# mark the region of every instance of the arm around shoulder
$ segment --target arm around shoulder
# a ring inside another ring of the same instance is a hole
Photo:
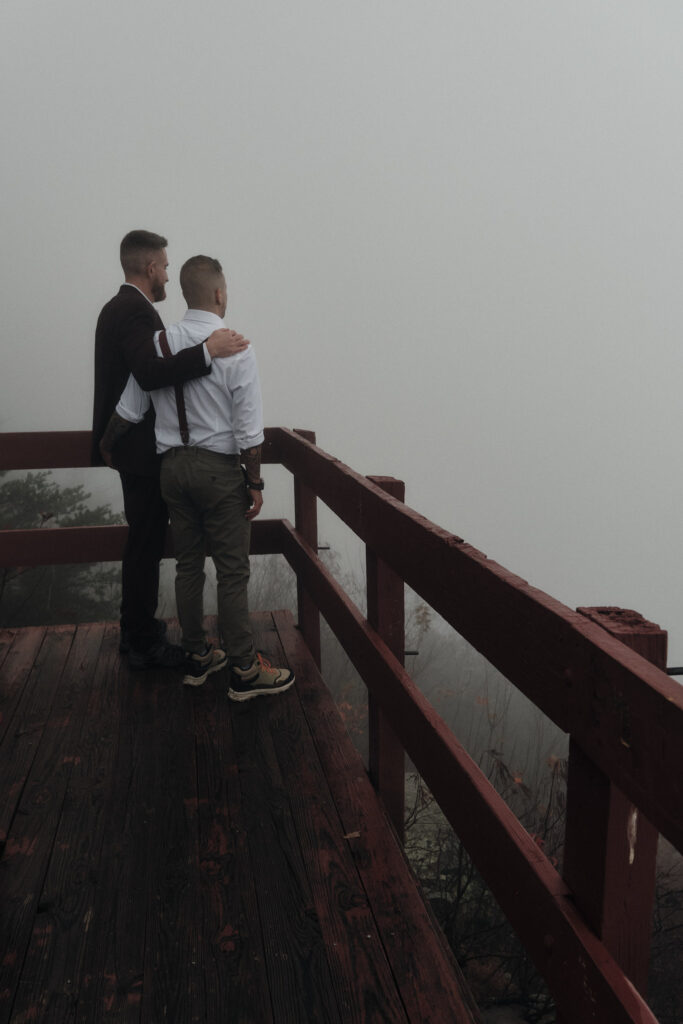
[[[206,375],[211,368],[206,359],[203,343],[184,349],[167,359],[158,356],[153,340],[157,327],[154,316],[149,316],[146,310],[132,315],[122,331],[122,347],[124,358],[128,367],[143,390],[148,391],[184,383],[189,380]]]

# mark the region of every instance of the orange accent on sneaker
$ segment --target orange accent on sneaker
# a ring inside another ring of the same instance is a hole
[[[294,674],[288,669],[274,667],[270,662],[258,652],[251,665],[244,669],[233,665],[231,684],[229,691],[229,697],[236,701],[244,701],[260,695],[279,693],[284,691],[290,687],[294,681]]]

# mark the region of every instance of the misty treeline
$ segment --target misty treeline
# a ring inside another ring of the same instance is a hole
[[[406,591],[406,651],[406,667],[418,685],[554,866],[562,868],[568,738],[413,593]],[[551,1024],[556,1018],[550,995],[467,853],[414,768],[408,762],[406,784],[406,852],[481,1008],[507,1007],[508,1021]],[[120,599],[119,567],[115,565],[71,566],[0,569],[0,626],[117,619]],[[662,1024],[681,1024],[683,1000],[683,858],[664,841],[660,841],[653,927],[649,1003]],[[117,524],[123,520],[106,506],[91,507],[90,496],[82,486],[58,487],[46,471],[0,482],[0,528],[56,529],[64,526]],[[367,762],[367,690],[348,658],[323,620],[322,625],[322,669],[352,738]],[[271,555],[253,559],[248,600],[253,611],[287,607],[296,613],[296,579],[282,556]],[[362,570],[349,571],[333,551],[322,555],[329,569],[362,610],[365,606],[365,583]],[[160,615],[175,615],[171,565],[163,575]],[[206,614],[215,610],[215,580],[207,563]]]
[[[120,569],[117,565],[83,564],[28,567],[0,568],[0,625],[5,627],[117,619],[120,600]],[[80,485],[65,487],[56,484],[47,470],[19,477],[0,472],[0,529],[23,529],[38,528],[47,530],[86,525],[115,525],[124,522],[123,517],[113,513],[107,505],[93,507],[90,503],[91,495]]]

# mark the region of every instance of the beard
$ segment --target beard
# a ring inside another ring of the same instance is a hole
[[[166,296],[165,287],[164,283],[158,282],[154,282],[151,289],[154,301],[157,302],[164,300]]]

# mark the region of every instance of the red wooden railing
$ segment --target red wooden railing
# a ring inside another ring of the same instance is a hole
[[[403,484],[390,478],[364,478],[315,446],[310,432],[268,429],[263,462],[283,464],[295,477],[295,526],[285,520],[254,522],[252,553],[283,553],[297,575],[300,627],[317,661],[320,656],[319,613],[323,614],[369,688],[370,772],[400,834],[402,829],[404,758],[408,753],[546,980],[563,1022],[614,1024],[656,1021],[641,995],[646,983],[656,838],[660,832],[683,852],[683,689],[665,674],[666,634],[636,616],[596,609],[572,610],[513,575],[459,538],[440,529],[403,504]],[[419,690],[403,667],[403,587],[404,581],[570,736],[564,878],[557,872]],[[121,527],[0,531],[0,566],[119,559],[124,531]],[[367,544],[368,612],[365,618],[318,558],[316,501],[319,497]],[[0,434],[0,469],[68,467],[88,465],[89,433]]]

